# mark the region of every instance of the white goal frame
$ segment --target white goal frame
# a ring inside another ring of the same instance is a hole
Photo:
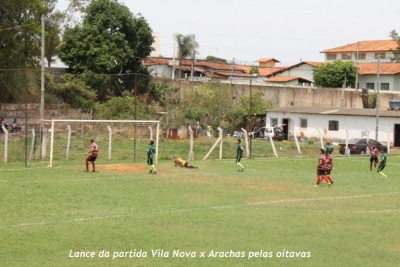
[[[156,129],[155,140],[153,139],[152,132],[151,133],[149,138],[155,141],[156,150],[155,157],[155,163],[159,162],[158,161],[158,153],[159,139],[160,121],[158,120],[89,120],[69,119],[54,119],[50,120],[42,120],[45,122],[51,122],[50,135],[50,155],[49,166],[47,167],[52,167],[53,163],[54,135],[54,127],[56,122],[70,122],[77,123],[75,122],[98,123],[108,123],[106,122],[113,123],[152,123],[156,124]]]

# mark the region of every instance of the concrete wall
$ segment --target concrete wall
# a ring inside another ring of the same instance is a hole
[[[335,89],[327,88],[318,88],[303,86],[287,86],[265,85],[252,85],[251,90],[254,94],[257,90],[262,91],[264,100],[272,102],[275,107],[283,107],[291,105],[298,106],[311,106],[340,107],[341,105],[342,88]],[[361,90],[345,89],[344,92],[344,103],[346,108],[363,108],[362,101],[360,96]],[[165,83],[181,88],[181,92],[203,84],[204,82],[180,80],[173,81],[169,79],[161,79],[155,78],[155,82]],[[217,83],[221,86],[225,86],[229,94],[235,94],[239,96],[250,95],[250,83],[244,84],[233,83],[231,89],[230,84]],[[396,100],[400,99],[400,92],[386,91],[380,91],[380,109],[389,109],[389,100]]]
[[[21,128],[22,132],[25,132],[25,126],[29,132],[32,129],[39,129],[40,109],[40,104],[33,103],[27,104],[18,104],[2,103],[0,106],[0,117],[4,118],[8,122],[10,131],[13,120],[16,119],[18,124]],[[44,119],[48,120],[56,118],[74,118],[74,114],[78,112],[70,108],[70,106],[65,104],[53,104],[51,105],[46,105],[45,110]],[[82,116],[81,112],[79,116]]]

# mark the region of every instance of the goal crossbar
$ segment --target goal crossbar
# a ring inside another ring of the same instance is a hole
[[[43,122],[49,122],[51,123],[50,140],[50,154],[49,167],[52,167],[53,162],[54,144],[55,123],[60,122],[66,123],[70,122],[77,123],[75,122],[86,123],[147,123],[152,123],[156,125],[155,144],[156,148],[155,157],[155,163],[157,163],[158,159],[159,133],[158,135],[160,128],[160,121],[158,120],[86,120],[80,119],[82,120],[76,119],[78,120],[72,119],[54,119],[50,120],[43,120]]]

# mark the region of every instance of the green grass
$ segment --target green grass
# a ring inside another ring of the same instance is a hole
[[[270,149],[262,143],[253,141],[254,155],[265,153],[264,157],[245,158],[241,161],[246,168],[245,172],[237,172],[234,160],[235,152],[234,138],[224,139],[225,154],[228,159],[218,160],[218,148],[212,153],[211,160],[201,160],[215,140],[207,140],[195,147],[195,164],[199,170],[173,167],[172,155],[186,157],[189,148],[185,142],[164,141],[160,143],[160,157],[156,175],[149,175],[145,162],[129,162],[131,166],[138,167],[137,171],[109,171],[104,167],[115,162],[99,158],[98,165],[99,173],[83,173],[83,161],[57,161],[53,168],[47,168],[45,163],[32,164],[26,168],[21,162],[1,163],[0,192],[1,197],[0,212],[0,257],[2,266],[294,266],[397,266],[400,252],[398,224],[400,217],[400,190],[396,175],[399,157],[394,150],[389,156],[387,168],[383,171],[390,177],[385,181],[369,170],[369,160],[367,156],[345,157],[335,154],[334,161],[335,168],[332,174],[335,184],[329,188],[325,183],[315,189],[318,147],[306,144],[305,153],[300,157],[292,151],[294,145],[289,142],[279,143],[281,158],[274,158]],[[113,259],[113,253],[130,252],[147,252],[147,257],[131,258],[129,254]],[[94,252],[95,258],[68,257],[76,252]],[[174,251],[191,255],[174,258]],[[160,252],[164,257],[152,257],[152,250]],[[109,257],[98,257],[99,252],[110,252]],[[306,257],[291,257],[295,252]],[[266,256],[249,258],[256,253]],[[232,255],[244,257],[220,257]],[[205,251],[204,258],[199,257]]]

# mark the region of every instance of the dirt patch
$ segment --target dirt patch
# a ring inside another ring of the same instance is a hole
[[[136,165],[117,164],[113,165],[98,165],[97,168],[100,171],[127,172],[144,172],[148,171],[148,168],[146,166]]]

